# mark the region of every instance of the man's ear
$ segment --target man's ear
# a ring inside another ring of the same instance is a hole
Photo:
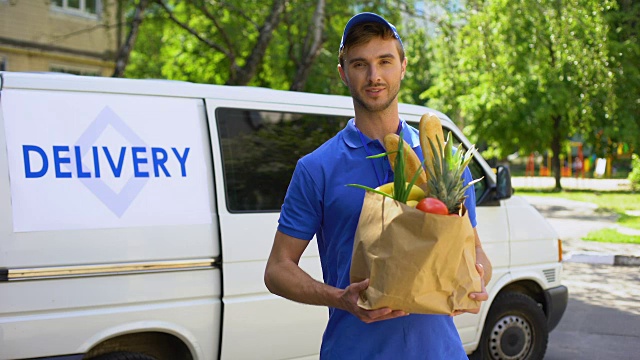
[[[340,64],[337,65],[337,66],[341,79],[343,83],[344,84],[348,86],[347,82],[347,78],[344,70]]]
[[[406,71],[407,61],[407,57],[405,57],[402,62],[401,69],[401,80],[404,79]]]

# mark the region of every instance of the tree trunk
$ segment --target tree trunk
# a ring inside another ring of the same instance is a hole
[[[256,73],[259,65],[262,61],[266,52],[267,48],[280,21],[281,16],[284,11],[286,0],[274,0],[271,11],[263,26],[262,26],[256,43],[244,66],[240,67],[235,63],[231,64],[231,76],[227,82],[228,85],[246,85],[252,80]]]
[[[116,29],[116,42],[117,40],[116,48],[117,52],[122,46],[123,37],[123,33],[124,3],[125,0],[117,0],[116,13],[116,22],[117,20]]]
[[[553,125],[552,134],[551,149],[553,154],[552,161],[552,167],[555,180],[555,186],[554,191],[562,191],[561,180],[561,166],[560,162],[561,144],[561,138],[560,125],[562,117],[558,115],[559,116],[552,116]]]
[[[301,61],[298,62],[296,73],[291,85],[290,90],[295,91],[303,91],[313,63],[321,51],[324,41],[323,34],[325,26],[325,14],[326,0],[318,0],[317,3],[312,22],[310,23],[307,35],[305,39]]]
[[[136,6],[130,30],[124,43],[120,48],[116,60],[116,65],[112,77],[123,77],[125,69],[128,63],[131,52],[135,44],[139,32],[139,28],[143,20],[143,14],[148,5],[149,1],[147,0],[140,0]]]

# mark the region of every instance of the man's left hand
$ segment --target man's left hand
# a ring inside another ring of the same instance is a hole
[[[480,276],[481,282],[481,292],[470,293],[469,296],[471,299],[479,301],[484,301],[488,300],[488,294],[485,287],[484,276],[484,267],[480,264],[476,264],[475,266]],[[465,313],[479,314],[480,309],[479,307],[473,309],[455,310],[452,315],[453,316],[459,315]]]

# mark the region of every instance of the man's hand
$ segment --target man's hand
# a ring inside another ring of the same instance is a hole
[[[484,274],[484,268],[482,264],[476,264],[475,266],[480,276],[481,280],[481,292],[470,293],[469,296],[471,299],[479,301],[484,301],[488,300],[488,294],[485,287]],[[459,315],[465,313],[469,313],[478,314],[481,308],[470,309],[458,310],[454,311],[452,315],[454,316]]]
[[[362,322],[368,323],[395,318],[408,315],[409,314],[402,311],[396,310],[392,310],[388,308],[384,308],[372,310],[363,309],[357,305],[357,300],[358,302],[360,292],[366,290],[369,285],[369,279],[366,279],[360,282],[351,284],[345,289],[340,297],[340,308],[349,312],[360,319]]]

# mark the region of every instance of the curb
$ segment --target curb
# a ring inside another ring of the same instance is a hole
[[[619,266],[640,266],[640,256],[603,254],[595,252],[577,252],[568,255],[564,262],[599,264]]]
[[[640,257],[636,256],[616,255],[615,254],[614,261],[614,265],[631,266],[640,266]]]

